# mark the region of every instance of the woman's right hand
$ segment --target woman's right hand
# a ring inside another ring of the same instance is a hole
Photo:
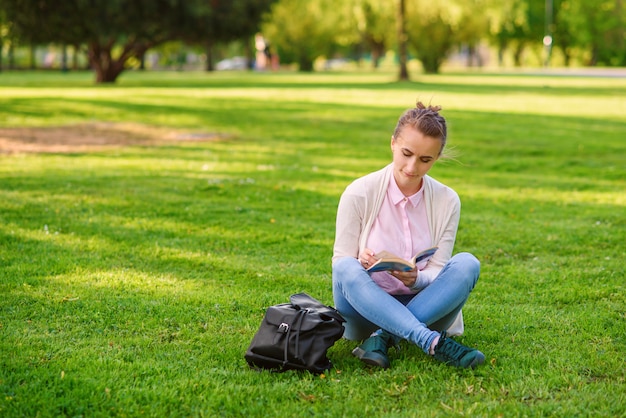
[[[369,268],[372,264],[376,262],[377,260],[378,259],[374,258],[375,254],[371,249],[365,248],[361,253],[358,258],[359,261],[365,269]]]

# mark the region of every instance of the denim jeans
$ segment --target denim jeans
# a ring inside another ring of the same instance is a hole
[[[362,340],[378,329],[383,329],[401,338],[416,344],[428,354],[432,342],[439,333],[450,326],[467,300],[479,277],[480,262],[470,253],[459,253],[452,257],[432,283],[415,295],[389,295],[374,282],[358,260],[352,257],[344,257],[334,262],[332,270],[334,306],[346,318],[344,337],[353,340]]]

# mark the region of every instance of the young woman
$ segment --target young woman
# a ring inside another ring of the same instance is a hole
[[[366,364],[389,368],[388,348],[403,339],[418,345],[424,352],[445,363],[467,368],[472,368],[484,362],[484,356],[480,351],[462,345],[448,337],[463,333],[462,308],[479,278],[480,264],[469,252],[452,255],[460,214],[460,201],[456,192],[426,174],[441,156],[447,140],[447,126],[438,106],[418,104],[401,115],[391,139],[392,163],[382,169],[355,180],[343,193],[338,206],[332,271],[334,304],[346,320],[344,336],[350,340],[366,340],[352,352]],[[417,253],[431,247],[438,247],[432,259],[420,263],[411,271],[386,271],[371,273],[366,269],[377,261],[377,254],[384,250],[409,260]]]

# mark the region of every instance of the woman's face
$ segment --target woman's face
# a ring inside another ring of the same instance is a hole
[[[438,158],[441,151],[442,143],[440,139],[434,137],[426,136],[419,131],[412,127],[406,126],[400,131],[399,135],[391,138],[391,147],[393,155],[393,169],[394,177],[398,186],[405,196],[409,196],[417,192],[421,188],[422,179],[434,164]]]

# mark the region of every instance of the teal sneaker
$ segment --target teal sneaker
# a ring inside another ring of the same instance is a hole
[[[368,338],[359,346],[352,351],[352,354],[368,365],[386,369],[390,367],[390,362],[388,356],[388,349],[392,346],[396,346],[399,342],[399,338],[385,331],[383,331],[378,334]]]
[[[463,368],[474,368],[484,362],[485,358],[484,354],[478,350],[463,345],[448,337],[445,331],[441,335],[440,339],[434,350],[434,357],[438,360],[450,365]]]

